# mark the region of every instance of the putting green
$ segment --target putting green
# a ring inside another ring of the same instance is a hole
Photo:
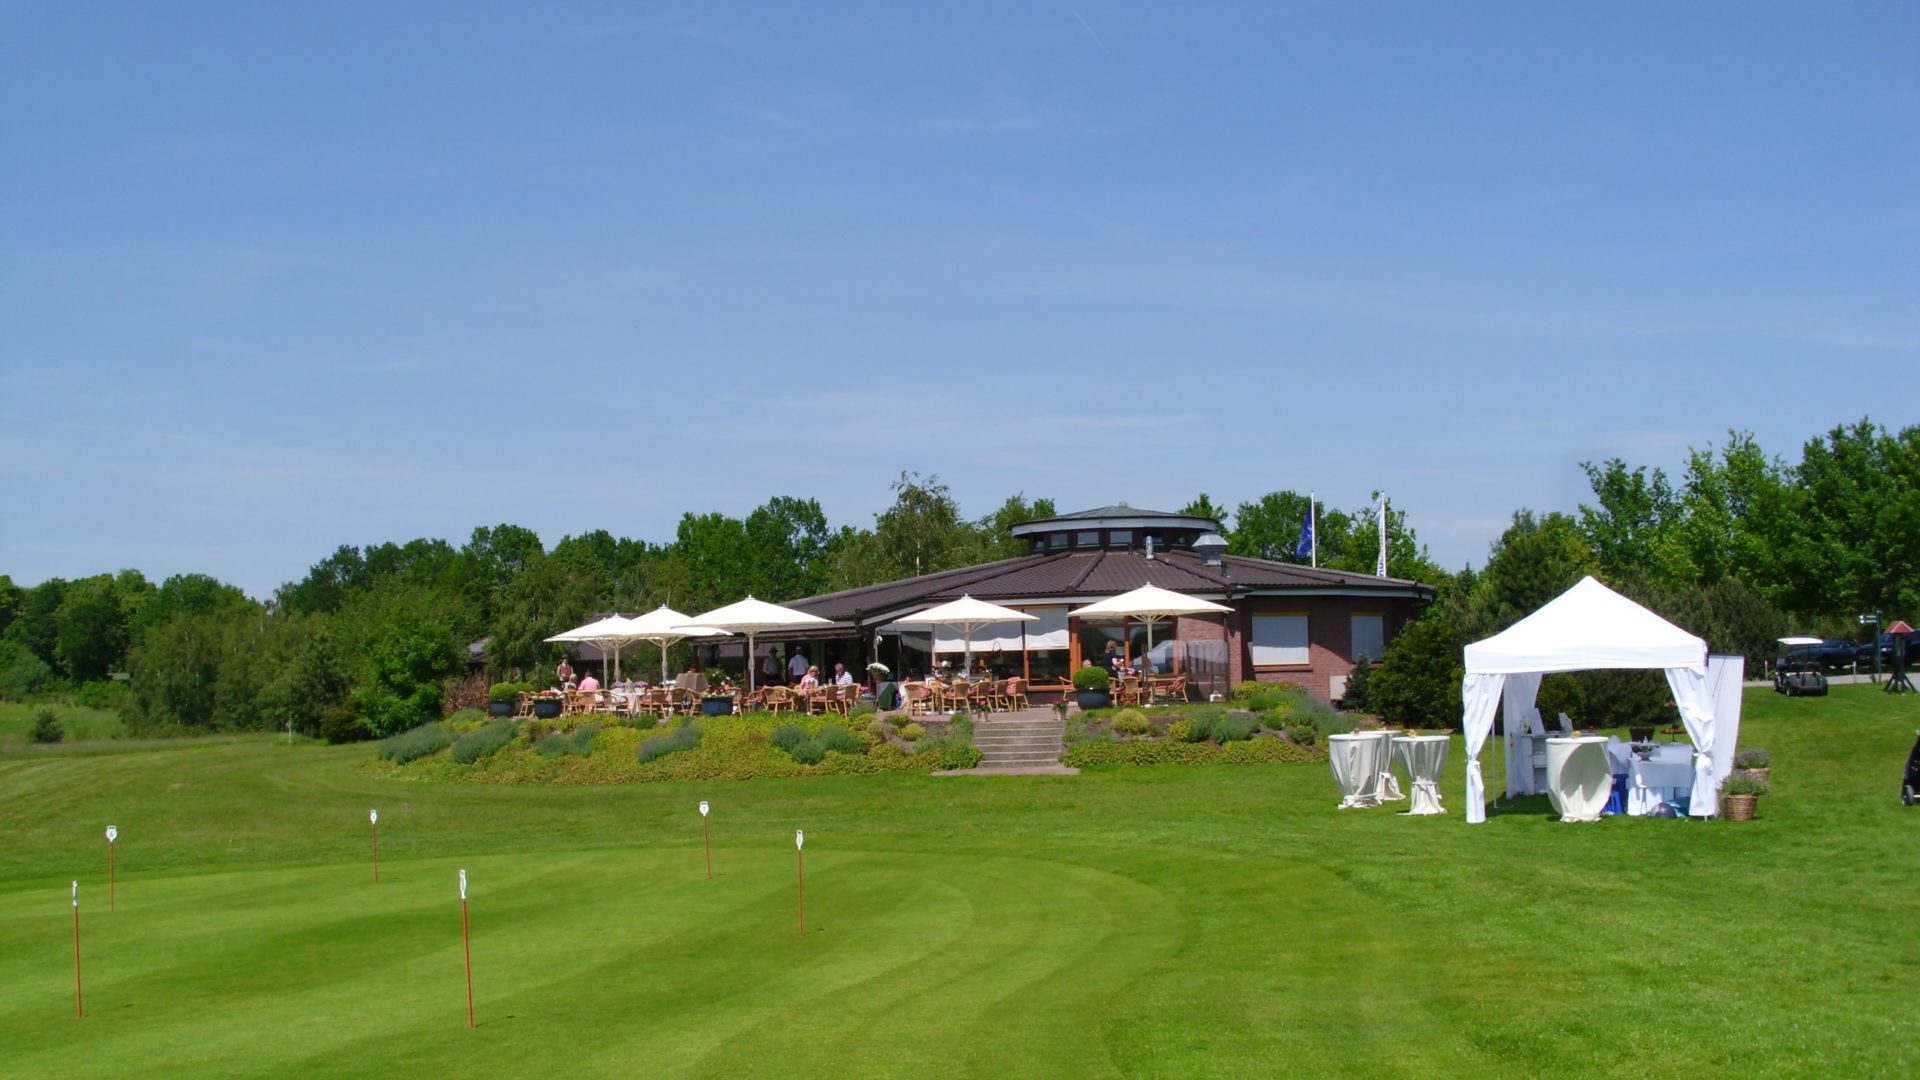
[[[1752,696],[1746,742],[1775,750],[1777,791],[1749,825],[1632,821],[1562,826],[1529,802],[1479,828],[1379,811],[1339,812],[1325,766],[1110,768],[1074,778],[960,779],[890,776],[598,788],[507,788],[372,780],[352,770],[365,748],[288,747],[264,736],[140,747],[21,748],[0,756],[0,1066],[6,1075],[902,1076],[1655,1075],[1756,1066],[1778,1073],[1910,1075],[1918,1064],[1905,989],[1920,960],[1910,868],[1920,864],[1920,822],[1890,798],[1920,707],[1841,687],[1827,704]],[[67,880],[81,878],[88,1018],[74,1020]],[[470,873],[476,1030],[466,1030],[456,869]],[[795,925],[794,827],[807,829],[807,937]],[[104,828],[120,826],[118,911],[106,911]],[[715,879],[705,878],[696,802],[712,800]],[[366,809],[381,809],[381,882],[370,882]],[[1459,807],[1458,743],[1444,797]]]

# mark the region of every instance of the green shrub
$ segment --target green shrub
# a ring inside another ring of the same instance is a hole
[[[1072,683],[1076,690],[1091,691],[1107,691],[1110,685],[1110,674],[1106,668],[1097,666],[1085,666],[1073,672]]]
[[[69,699],[73,704],[95,709],[114,710],[122,708],[128,699],[128,687],[126,683],[109,679],[84,682],[76,687]]]
[[[492,702],[516,702],[521,694],[532,692],[533,688],[531,684],[520,682],[503,682],[493,684],[488,688],[488,700]]]
[[[1754,772],[1743,770],[1733,771],[1721,790],[1724,795],[1746,795],[1763,796],[1769,794],[1769,783]]]
[[[504,747],[513,740],[515,733],[513,721],[503,719],[478,730],[462,735],[453,742],[450,758],[458,764],[470,764],[490,756]]]
[[[1318,732],[1311,723],[1296,723],[1287,725],[1284,732],[1287,739],[1303,746],[1314,746],[1318,741]]]
[[[434,754],[452,744],[453,738],[438,722],[422,725],[390,737],[379,744],[379,756],[396,764],[403,764]]]
[[[1180,734],[1180,741],[1191,743],[1211,742],[1216,738],[1215,727],[1224,714],[1224,710],[1212,709],[1204,709],[1187,718]]]
[[[1771,756],[1769,752],[1763,749],[1754,748],[1738,751],[1734,757],[1732,764],[1735,769],[1746,770],[1770,768],[1771,762]]]
[[[1068,749],[1061,759],[1065,765],[1078,768],[1100,765],[1122,765],[1175,764],[1192,765],[1301,764],[1326,760],[1322,752],[1277,738],[1261,737],[1217,746],[1207,743],[1178,742],[1171,740],[1088,741]]]
[[[797,724],[785,724],[775,729],[768,738],[768,742],[781,750],[791,754],[795,746],[808,740],[809,736],[805,728]]]
[[[1108,720],[1113,731],[1129,735],[1144,735],[1152,729],[1151,723],[1139,709],[1125,708],[1114,713]]]
[[[347,702],[328,707],[321,714],[320,735],[327,743],[336,744],[361,741],[370,738],[372,733],[368,730],[351,702]]]
[[[864,729],[868,734],[878,740],[884,740],[888,730],[888,722],[876,716],[869,720]]]
[[[1328,735],[1349,733],[1354,730],[1354,723],[1349,717],[1338,712],[1325,703],[1317,700],[1309,700],[1296,711],[1293,718],[1296,723],[1312,725],[1322,742]]]
[[[639,760],[643,765],[665,756],[693,749],[701,743],[703,728],[698,724],[683,723],[665,732],[650,736],[643,741],[638,751]]]
[[[486,721],[488,714],[479,708],[467,707],[456,711],[452,716],[448,718],[449,722],[457,724],[471,724]]]
[[[19,699],[25,698],[45,688],[55,678],[52,669],[30,649],[15,641],[0,641],[0,697]]]
[[[1084,713],[1075,713],[1065,717],[1063,725],[1063,743],[1067,746],[1071,746],[1087,738],[1086,719]]]
[[[1369,708],[1368,700],[1370,677],[1372,669],[1372,661],[1364,654],[1357,662],[1349,676],[1341,702],[1342,708],[1351,711],[1365,711]]]
[[[537,750],[541,756],[549,758],[565,756],[589,756],[602,726],[597,722],[589,722],[569,732],[552,732],[543,737],[538,743]]]
[[[888,722],[897,728],[903,727],[911,721],[911,717],[906,711],[901,711],[888,717]]]
[[[795,762],[804,765],[816,765],[826,756],[827,748],[819,739],[808,738],[795,745],[788,752]]]
[[[1462,643],[1451,622],[1431,609],[1406,627],[1387,647],[1381,663],[1371,674],[1368,696],[1371,709],[1397,726],[1434,729],[1457,723],[1462,711],[1461,687],[1463,670]]]
[[[872,701],[863,700],[855,704],[850,711],[850,718],[855,719],[876,714],[879,707]]]
[[[926,733],[923,726],[915,722],[910,722],[900,728],[899,734],[901,738],[909,742],[916,742],[923,738]]]
[[[1214,735],[1221,743],[1247,741],[1261,725],[1252,715],[1228,713],[1224,715],[1213,725]]]
[[[32,742],[42,744],[53,744],[63,741],[65,734],[63,726],[53,711],[48,709],[41,709],[35,715],[34,722],[30,730],[30,738]]]
[[[1172,722],[1168,726],[1166,734],[1171,741],[1186,742],[1191,729],[1191,719],[1183,718]]]
[[[851,754],[860,754],[865,752],[866,747],[856,735],[845,727],[837,723],[829,723],[823,727],[815,738],[825,750]]]

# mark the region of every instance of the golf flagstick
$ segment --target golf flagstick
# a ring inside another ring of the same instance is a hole
[[[459,886],[462,916],[463,948],[465,959],[466,991],[467,999],[468,1023],[470,1029],[475,1027],[472,989],[470,940],[467,901],[467,873],[462,868],[459,872]]]
[[[806,936],[804,911],[804,868],[803,857],[804,835],[803,830],[796,830],[796,861],[798,892],[798,920],[799,934],[802,938]]]
[[[76,982],[76,1018],[84,1018],[84,1011],[82,989],[80,933],[80,922],[78,904],[78,883],[75,879],[72,884],[72,902],[74,937],[75,976]]]
[[[115,911],[115,843],[117,839],[117,826],[109,825],[105,832],[109,853],[109,912]]]
[[[703,800],[699,804],[699,811],[702,817],[703,847],[705,851],[707,876],[710,881],[712,877],[710,842],[708,831],[708,823],[709,805],[707,801]]]
[[[372,866],[373,882],[378,883],[379,879],[378,870],[377,809],[370,810],[370,821],[372,852]]]

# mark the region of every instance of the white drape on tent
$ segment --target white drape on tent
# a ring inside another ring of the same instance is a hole
[[[1745,657],[1737,655],[1715,655],[1709,657],[1707,679],[1714,702],[1715,736],[1712,754],[1715,790],[1724,783],[1732,771],[1741,721]]]
[[[1532,708],[1542,674],[1593,669],[1664,669],[1684,724],[1699,756],[1695,764],[1695,790],[1706,795],[1691,802],[1693,816],[1712,816],[1717,809],[1715,695],[1709,688],[1706,643],[1589,577],[1585,579],[1500,634],[1466,646],[1462,728],[1466,746],[1467,823],[1485,821],[1485,791],[1479,758],[1492,727],[1495,706],[1505,696],[1509,732],[1513,731],[1518,718]],[[1509,793],[1526,788],[1514,786],[1516,771],[1508,765]]]

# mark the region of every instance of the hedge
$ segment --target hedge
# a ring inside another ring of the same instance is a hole
[[[1160,764],[1216,765],[1231,764],[1302,764],[1326,761],[1326,753],[1314,747],[1301,746],[1283,739],[1269,737],[1227,743],[1224,747],[1208,743],[1193,743],[1170,740],[1089,741],[1070,748],[1062,757],[1063,764],[1073,767],[1097,765]]]

